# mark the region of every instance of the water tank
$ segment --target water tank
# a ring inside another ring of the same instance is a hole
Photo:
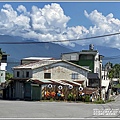
[[[89,50],[94,50],[94,45],[92,44],[89,45]]]

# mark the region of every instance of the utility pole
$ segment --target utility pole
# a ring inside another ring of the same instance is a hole
[[[101,93],[102,89],[102,58],[105,56],[99,55],[99,63],[100,71],[99,76],[100,74],[99,78],[100,76],[100,87],[99,85],[100,90],[99,95],[100,93],[100,99],[102,99],[102,91]]]
[[[100,87],[99,85],[100,90],[99,95],[100,93],[100,100],[102,98],[101,94],[102,86],[102,78],[101,73],[102,69],[101,64],[101,59],[100,62]]]

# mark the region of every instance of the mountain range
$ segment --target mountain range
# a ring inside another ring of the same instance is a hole
[[[94,49],[98,51],[99,53],[99,54],[104,56],[103,59],[103,64],[107,64],[105,63],[110,62],[114,64],[119,63],[120,63],[120,50],[117,48],[113,48],[106,46],[102,46],[94,45]],[[66,46],[68,47],[66,48],[72,49],[74,51],[88,50],[89,49],[89,45],[81,45],[74,43],[75,45],[75,47]]]
[[[79,45],[75,43],[75,47],[66,46],[53,43],[37,43],[33,44],[0,44],[0,49],[1,47],[2,51],[7,53],[8,54],[9,54],[8,58],[8,62],[7,71],[10,72],[11,72],[11,68],[20,64],[20,60],[23,58],[30,57],[52,57],[56,59],[60,59],[62,53],[74,52],[78,52],[85,49],[89,49],[89,45],[84,45],[86,46]],[[102,54],[106,58],[108,58],[103,60],[103,63],[107,63],[109,61],[113,63],[120,63],[120,50],[116,48],[105,47],[101,46],[95,46],[94,49],[97,49],[101,55]],[[5,35],[0,35],[0,42],[21,42],[25,41],[26,42],[36,41],[37,40],[29,39],[25,39],[21,37],[17,37]],[[111,57],[111,56],[115,56],[115,57]],[[116,56],[117,56],[119,57],[116,58]],[[113,59],[114,58],[116,59]]]

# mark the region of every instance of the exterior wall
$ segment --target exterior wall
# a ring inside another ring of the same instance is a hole
[[[69,54],[62,54],[62,60],[73,61],[78,61],[79,59],[79,53],[71,53]]]
[[[77,63],[81,66],[83,66],[89,69],[93,72],[94,72],[94,61],[92,60],[79,60],[79,63]]]
[[[17,69],[13,71],[13,77],[16,78],[20,78],[18,79],[23,78],[31,78],[32,76],[32,70],[28,69],[18,69],[17,71]],[[26,77],[26,73],[29,72],[29,77]],[[17,77],[17,72],[19,72],[19,77]]]
[[[108,80],[108,78],[107,71],[102,71],[102,79],[104,80]]]
[[[22,64],[27,64],[38,61],[36,60],[21,60],[21,64],[24,65]]]
[[[7,63],[1,63],[0,70],[6,70]]]
[[[1,63],[0,70],[0,83],[4,83],[5,81],[5,75],[7,63]]]
[[[57,64],[53,64],[46,67],[43,67],[36,69],[33,70],[33,76],[32,76],[33,78],[42,79],[42,80],[46,78],[44,78],[44,73],[51,73],[51,79],[48,79],[46,80],[52,80],[52,79],[55,80],[80,80],[82,81],[87,79],[87,74],[88,72],[84,70],[79,68],[72,65],[69,65],[65,63],[55,63]],[[78,75],[78,79],[72,79],[72,73],[77,73]]]
[[[100,69],[100,64],[99,57],[99,53],[97,53],[94,60],[94,73],[98,73],[99,75]]]
[[[105,88],[103,88],[101,92],[101,98],[104,102],[106,98],[106,95]]]
[[[4,83],[5,81],[5,71],[4,70],[0,70],[0,83]]]

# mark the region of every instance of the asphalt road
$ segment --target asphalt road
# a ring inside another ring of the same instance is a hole
[[[26,101],[14,101],[0,100],[0,118],[37,118],[120,118],[120,94],[116,99],[115,101],[105,104],[88,104],[84,103],[66,102],[44,102],[36,101],[38,102]]]

